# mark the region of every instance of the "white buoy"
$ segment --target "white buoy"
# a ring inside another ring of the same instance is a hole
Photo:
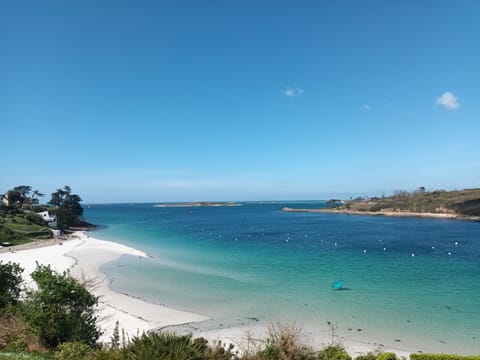
[[[448,252],[448,254],[450,257],[452,253],[450,252]]]
[[[383,251],[386,251],[386,248],[384,246]]]
[[[416,255],[413,253],[410,255],[413,257]]]
[[[367,253],[367,250],[365,249],[364,248],[363,253]]]
[[[458,246],[458,242],[456,241],[455,240],[455,245]]]

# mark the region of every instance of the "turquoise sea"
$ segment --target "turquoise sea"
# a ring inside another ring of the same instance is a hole
[[[401,349],[469,354],[480,353],[480,222],[431,219],[354,216],[335,214],[288,213],[281,212],[282,207],[324,207],[325,202],[302,202],[244,203],[235,207],[157,208],[150,204],[85,205],[85,219],[101,226],[93,235],[98,238],[120,242],[147,252],[152,257],[146,261],[126,256],[101,267],[111,279],[114,290],[143,298],[149,301],[208,315],[212,320],[195,327],[218,328],[275,321],[293,322],[313,331],[327,328],[327,321],[337,324],[339,333],[343,338],[380,344]],[[345,280],[345,290],[331,291],[331,284],[338,279]]]

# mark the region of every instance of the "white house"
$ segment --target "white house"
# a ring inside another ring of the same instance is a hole
[[[53,227],[57,225],[56,216],[54,215],[50,215],[48,211],[43,211],[36,214],[42,217],[42,219],[46,221],[50,227]]]
[[[1,201],[1,205],[7,207],[10,205],[8,195],[8,193],[4,193],[6,194],[2,194]]]

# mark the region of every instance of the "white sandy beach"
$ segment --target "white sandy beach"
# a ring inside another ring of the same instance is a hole
[[[92,281],[96,284],[91,290],[99,299],[99,307],[98,311],[99,325],[104,333],[101,340],[106,342],[110,340],[117,321],[129,338],[145,331],[170,325],[175,325],[206,320],[206,316],[168,308],[163,306],[146,302],[142,300],[112,291],[109,287],[107,276],[98,270],[100,266],[123,255],[130,255],[145,259],[147,255],[140,251],[117,243],[95,239],[81,232],[77,232],[70,240],[49,246],[25,250],[1,253],[0,261],[7,262],[17,262],[24,270],[24,278],[28,286],[33,286],[34,282],[29,275],[36,269],[36,263],[50,265],[55,271],[60,272],[70,270],[72,275],[80,279],[84,278]]]
[[[17,262],[25,269],[24,278],[28,286],[33,286],[34,282],[29,275],[36,269],[36,263],[49,265],[57,272],[68,270],[77,278],[94,280],[95,286],[90,289],[99,299],[98,315],[99,319],[99,325],[104,333],[100,341],[106,342],[110,340],[117,321],[128,337],[132,337],[143,332],[168,326],[184,324],[208,320],[207,316],[190,312],[173,309],[160,305],[154,304],[132,297],[112,291],[109,287],[109,281],[106,275],[99,270],[100,266],[116,259],[123,255],[128,255],[138,257],[140,261],[148,261],[148,256],[143,252],[114,242],[95,239],[82,232],[76,232],[70,240],[43,247],[0,253],[0,262]],[[221,341],[227,344],[234,343],[240,351],[245,350],[249,347],[248,338],[265,339],[268,331],[264,325],[258,325],[253,327],[239,327],[205,331],[201,330],[193,332],[195,336],[202,336],[213,342]],[[392,351],[401,356],[407,357],[412,351],[382,348],[375,344],[357,342],[340,339],[350,354],[354,356],[377,350]],[[304,343],[318,347],[322,347],[330,343],[330,334],[326,331],[309,331],[305,329]]]

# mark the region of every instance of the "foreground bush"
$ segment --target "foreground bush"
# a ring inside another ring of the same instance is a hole
[[[26,352],[14,353],[8,352],[4,352],[6,353],[0,353],[0,360],[50,360],[54,359],[50,356],[46,354],[42,354]]]
[[[205,342],[201,341],[193,340],[192,335],[177,335],[173,333],[149,333],[133,339],[131,344],[127,346],[126,351],[127,358],[133,360],[146,360],[157,359],[180,360],[204,360],[206,356],[207,347]]]
[[[478,356],[462,356],[458,355],[442,354],[411,354],[410,357],[411,360],[480,360],[480,355]]]
[[[351,360],[351,357],[349,355],[343,347],[339,345],[331,345],[318,352],[318,359],[321,360]]]
[[[23,269],[16,263],[2,263],[0,260],[0,310],[11,304],[17,303],[21,292],[22,276]]]
[[[382,353],[377,356],[377,360],[397,360],[397,357],[395,353],[389,352],[385,352],[387,353]]]
[[[379,353],[370,352],[365,355],[361,355],[355,358],[355,360],[398,360],[396,354],[391,352]]]
[[[31,275],[37,284],[39,290],[28,292],[25,304],[25,318],[32,328],[38,335],[43,345],[53,350],[61,343],[70,342],[79,342],[94,347],[101,333],[96,325],[96,316],[94,316],[94,307],[97,303],[97,298],[91,294],[77,281],[67,273],[57,274],[48,266],[38,265],[36,270]]]
[[[29,328],[28,324],[24,322],[17,313],[15,308],[9,308],[8,310],[0,311],[0,351],[5,352],[21,352],[30,351],[43,352],[47,351],[42,347],[38,338]]]
[[[71,343],[63,343],[58,346],[58,350],[55,354],[55,360],[83,360],[87,354],[91,352],[91,348],[87,345],[82,343],[75,342]]]

